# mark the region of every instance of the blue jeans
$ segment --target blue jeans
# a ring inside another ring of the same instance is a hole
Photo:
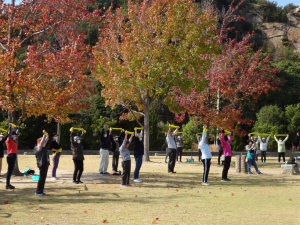
[[[258,171],[258,170],[256,162],[256,155],[255,153],[251,153],[251,155],[252,159],[248,158],[247,166],[248,172],[251,172],[251,170],[250,170],[252,165],[253,165],[257,173]]]
[[[136,163],[136,167],[134,173],[134,179],[140,178],[139,177],[139,172],[142,165],[143,157],[143,155],[141,155],[135,158]]]

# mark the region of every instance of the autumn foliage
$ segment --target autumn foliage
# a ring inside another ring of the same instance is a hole
[[[90,107],[84,100],[92,90],[92,84],[85,74],[92,69],[91,59],[92,59],[90,47],[84,44],[85,33],[79,32],[79,24],[83,21],[92,21],[96,22],[100,20],[100,16],[98,11],[91,13],[86,10],[86,5],[89,1],[85,0],[81,1],[71,0],[53,0],[49,1],[45,0],[24,0],[17,6],[4,4],[0,1],[0,9],[1,13],[0,18],[0,80],[0,107],[11,112],[20,111],[20,121],[30,116],[47,115],[49,120],[53,118],[61,122],[67,121],[68,114],[83,108]]]
[[[223,23],[216,36],[219,41],[219,45],[222,50],[221,55],[210,55],[211,63],[209,68],[204,75],[207,82],[207,88],[200,92],[193,87],[190,95],[183,95],[179,87],[172,88],[177,94],[171,96],[181,107],[182,111],[175,116],[178,123],[184,119],[185,112],[200,119],[205,124],[209,124],[213,126],[232,131],[236,133],[244,134],[237,125],[247,124],[250,125],[253,121],[243,116],[243,104],[247,103],[249,105],[256,103],[259,95],[263,93],[267,94],[269,90],[275,90],[278,85],[273,79],[278,70],[274,68],[270,67],[269,56],[264,56],[261,49],[255,52],[251,50],[252,45],[250,41],[254,34],[248,34],[240,41],[232,40],[227,37],[227,31],[233,28],[226,28],[226,21],[232,22],[241,19],[233,14],[236,9],[231,5],[230,9],[224,16]],[[217,103],[218,97],[220,100],[220,110],[217,109]]]
[[[137,120],[144,115],[145,147],[147,155],[149,143],[148,137],[149,125],[149,116],[162,102],[169,106],[173,104],[172,100],[167,99],[172,86],[179,86],[182,92],[188,93],[196,75],[202,77],[209,62],[204,56],[217,50],[217,44],[213,37],[217,28],[217,17],[212,10],[200,13],[193,1],[179,0],[164,0],[142,1],[138,4],[128,0],[128,17],[122,13],[122,9],[117,9],[114,14],[110,8],[105,15],[106,26],[100,39],[93,51],[96,65],[95,75],[104,87],[102,94],[106,99],[106,104],[111,106],[122,105],[127,111],[122,115],[121,119]],[[206,85],[199,80],[199,86]]]

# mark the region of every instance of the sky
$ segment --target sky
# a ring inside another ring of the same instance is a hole
[[[284,6],[290,3],[294,3],[292,4],[300,6],[300,0],[271,0],[269,1],[273,1],[277,2],[279,6]],[[11,0],[4,0],[5,3],[11,3]],[[15,0],[16,4],[17,4],[22,1],[20,0]]]

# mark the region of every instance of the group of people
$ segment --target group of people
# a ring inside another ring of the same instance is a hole
[[[143,182],[139,177],[139,172],[142,165],[142,158],[144,154],[143,135],[143,128],[139,134],[136,129],[128,139],[128,133],[126,130],[122,145],[120,145],[120,140],[123,130],[122,128],[119,135],[112,135],[112,129],[108,129],[107,125],[104,125],[103,129],[100,135],[100,157],[99,174],[108,174],[107,170],[109,157],[109,150],[113,152],[112,169],[114,174],[117,174],[118,168],[119,157],[121,154],[123,171],[121,187],[126,187],[131,186],[129,183],[131,167],[131,160],[129,148],[130,143],[133,143],[135,162],[136,160],[136,167],[134,173],[134,182]],[[39,170],[39,178],[35,195],[42,196],[46,195],[44,190],[47,174],[50,163],[48,150],[46,147],[49,137],[48,133],[43,129],[43,136],[37,140],[37,143],[34,149],[34,153],[36,157],[37,163]],[[15,187],[11,185],[10,180],[15,164],[17,157],[17,148],[18,128],[16,131],[12,131],[12,125],[9,125],[9,133],[5,136],[0,134],[0,173],[1,175],[3,152],[3,145],[5,142],[7,149],[7,158],[8,168],[6,176],[6,189],[15,189]],[[74,128],[72,127],[70,131],[70,137],[72,157],[74,164],[73,183],[78,184],[82,183],[81,178],[84,168],[83,164],[84,156],[83,145],[82,145],[84,133],[84,129],[81,129],[82,132],[80,136],[74,135]],[[53,164],[51,176],[51,180],[57,180],[56,174],[62,149],[58,143],[58,134],[52,134],[52,140],[50,144],[50,149],[53,154],[52,159]]]
[[[104,175],[109,173],[107,172],[109,161],[109,151],[112,151],[112,170],[114,175],[119,175],[118,170],[119,157],[121,154],[122,166],[123,169],[121,186],[126,187],[131,186],[129,183],[131,167],[131,160],[129,146],[133,142],[133,147],[136,166],[134,173],[134,182],[143,182],[139,177],[139,173],[142,163],[144,153],[143,136],[143,128],[140,133],[136,130],[133,132],[126,132],[121,145],[120,142],[124,130],[120,128],[120,134],[112,134],[112,129],[104,125],[100,135],[100,155],[99,174]],[[40,174],[35,195],[44,196],[44,188],[48,170],[50,164],[49,155],[46,145],[49,139],[48,133],[44,130],[41,138],[37,139],[37,144],[34,150]],[[0,173],[1,175],[3,152],[3,144],[6,143],[7,149],[7,157],[8,169],[6,177],[6,189],[16,189],[10,183],[11,174],[12,174],[17,156],[17,146],[16,141],[18,137],[18,129],[13,132],[11,124],[7,136],[0,135]],[[78,184],[82,183],[81,178],[84,168],[83,164],[84,156],[82,141],[85,130],[81,129],[82,132],[80,136],[75,136],[73,126],[70,131],[70,135],[71,147],[74,165],[73,179],[73,183]],[[266,153],[270,135],[266,139],[257,134],[256,140],[251,136],[245,148],[247,152],[247,166],[248,174],[252,176],[251,167],[253,165],[258,175],[262,174],[258,169],[256,164],[258,149],[258,139],[260,143],[261,157],[262,164],[266,164]],[[176,173],[174,170],[176,161],[181,161],[183,144],[182,139],[185,136],[177,136],[178,127],[172,132],[170,123],[169,129],[166,135],[167,150],[167,154],[166,158],[169,157],[168,168],[168,173]],[[219,148],[218,161],[218,166],[223,165],[222,178],[223,182],[231,181],[228,177],[228,172],[230,167],[232,154],[231,146],[233,136],[225,134],[224,129],[218,141]],[[210,168],[212,155],[208,143],[207,128],[203,126],[202,138],[197,134],[199,158],[202,162],[204,168],[202,185],[210,185],[208,182],[208,176]],[[52,140],[50,144],[50,149],[53,154],[52,161],[53,163],[51,180],[57,180],[56,174],[62,149],[58,143],[58,134],[52,134]],[[275,134],[274,138],[278,144],[278,162],[280,163],[281,157],[285,160],[285,143],[288,139],[289,135],[283,140],[280,136],[278,140]],[[132,135],[128,138],[129,133]]]

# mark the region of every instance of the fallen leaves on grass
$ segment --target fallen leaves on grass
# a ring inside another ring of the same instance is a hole
[[[233,193],[230,195],[234,196],[234,193]]]
[[[175,207],[180,207],[177,205],[175,205]]]
[[[137,197],[137,195],[134,196]]]
[[[87,211],[84,211],[84,213],[87,213]]]
[[[290,201],[293,199],[289,198],[289,202]]]
[[[103,223],[106,223],[108,221],[105,219],[104,218]]]
[[[5,201],[4,204],[7,205],[8,205],[8,201]]]
[[[152,224],[156,223],[156,220],[154,220],[153,219]]]

